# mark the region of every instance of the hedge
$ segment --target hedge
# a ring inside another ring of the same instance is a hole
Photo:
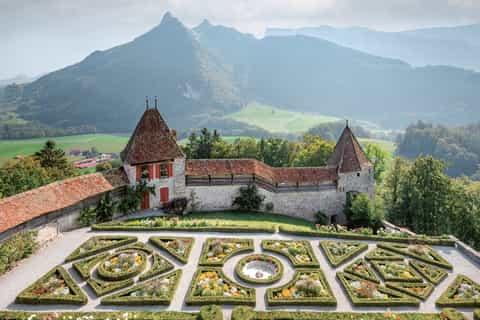
[[[378,248],[376,248],[369,252],[365,255],[365,259],[370,261],[374,260],[389,261],[403,261],[404,259],[405,258],[401,255],[384,249]]]
[[[480,307],[480,296],[477,298],[454,298],[454,296],[461,285],[467,285],[475,288],[478,293],[480,293],[480,285],[468,277],[464,275],[458,275],[455,280],[451,283],[443,294],[439,298],[436,302],[436,305],[440,307]]]
[[[103,280],[112,281],[119,281],[134,277],[142,272],[145,268],[147,264],[147,256],[144,252],[131,250],[132,251],[122,251],[109,255],[104,261],[110,260],[111,259],[122,254],[130,254],[137,253],[142,259],[141,264],[135,268],[127,270],[121,271],[117,273],[106,270],[104,262],[100,263],[97,269],[97,273]]]
[[[155,278],[139,284],[131,288],[105,298],[101,300],[101,305],[169,305],[175,293],[179,283],[182,272],[182,270],[177,270],[163,276]],[[168,287],[167,294],[162,296],[147,296],[143,295],[137,296],[131,296],[131,293],[139,290],[143,290],[150,285],[154,285],[159,282],[165,281],[168,278]]]
[[[433,245],[451,246],[455,246],[455,239],[449,238],[428,236],[406,237],[399,237],[380,235],[371,235],[356,233],[348,231],[335,232],[331,232],[316,230],[303,230],[290,226],[281,226],[279,228],[279,232],[301,236],[309,236],[318,237],[335,238],[355,240],[361,240],[382,241],[386,242],[409,243],[413,243]]]
[[[153,257],[153,262],[149,270],[145,273],[140,275],[139,280],[143,281],[174,269],[174,265],[169,261],[158,254],[154,252]]]
[[[56,266],[35,282],[20,293],[16,298],[15,303],[24,304],[65,304],[82,305],[87,303],[88,299],[64,268],[60,266]],[[65,281],[65,285],[70,289],[71,294],[67,295],[39,294],[32,292],[39,284],[44,282],[54,275],[56,274]]]
[[[83,280],[86,280],[90,278],[92,269],[101,261],[106,258],[109,254],[108,252],[102,254],[78,261],[72,264],[73,268],[77,271]]]
[[[117,290],[120,289],[128,287],[134,284],[134,280],[133,279],[129,279],[120,281],[105,281],[97,279],[91,278],[90,277],[87,281],[88,284],[94,292],[99,297]]]
[[[367,281],[355,276],[340,272],[338,272],[337,277],[340,281],[344,289],[352,303],[356,306],[382,306],[386,307],[403,306],[419,306],[420,300],[406,295],[400,292],[393,290],[380,286],[378,286],[372,282]],[[365,298],[357,297],[352,288],[349,282],[350,280],[363,281],[369,282],[371,284],[376,286],[378,291],[389,296],[387,299],[371,298]]]
[[[335,297],[333,294],[328,282],[325,277],[323,273],[320,269],[296,269],[293,279],[288,283],[280,287],[276,288],[271,288],[267,289],[267,301],[270,306],[290,305],[301,306],[336,306],[337,302]],[[322,286],[328,295],[320,297],[302,297],[280,298],[274,296],[278,293],[283,293],[284,290],[296,285],[297,281],[301,281],[301,277],[308,274],[316,274],[320,280]]]
[[[414,260],[410,260],[409,263],[413,268],[430,282],[436,285],[437,285],[447,277],[448,273],[436,267]]]
[[[262,240],[261,245],[263,250],[275,252],[282,255],[287,257],[291,262],[294,267],[318,267],[320,266],[309,242],[305,240]],[[297,243],[302,244],[305,249],[306,249],[306,253],[309,257],[311,261],[307,262],[303,262],[299,260],[287,250],[288,251],[284,251],[280,249],[275,247],[275,243],[285,244],[292,243]]]
[[[200,318],[202,319],[215,320],[223,320],[223,313],[221,307],[216,305],[209,305],[205,306],[200,307]]]
[[[360,242],[353,242],[333,241],[327,240],[329,241],[320,241],[320,246],[325,254],[329,262],[334,268],[352,259],[356,256],[362,252],[368,250],[368,244]],[[333,254],[331,246],[335,246],[340,245],[338,244],[350,246],[354,247],[340,256]]]
[[[194,242],[194,238],[190,237],[150,237],[148,241],[161,250],[165,251],[171,255],[179,261],[185,264],[188,262],[188,258],[192,249]],[[185,242],[186,244],[185,250],[183,254],[180,254],[165,244],[165,241],[173,241],[175,240],[180,240]]]
[[[385,283],[386,287],[399,291],[414,297],[422,300],[426,300],[430,295],[433,291],[434,287],[431,283],[421,282],[423,283],[415,283],[395,282],[387,282]],[[422,288],[423,292],[413,292],[408,289],[412,289],[413,288]]]
[[[256,301],[255,298],[255,289],[251,288],[247,288],[233,282],[233,281],[226,277],[221,268],[215,267],[199,267],[194,275],[190,286],[188,290],[186,295],[185,302],[188,305],[206,305],[210,304],[233,305],[249,305],[254,306]],[[217,295],[201,296],[195,295],[199,281],[199,279],[202,274],[209,272],[216,272],[220,276],[224,283],[230,286],[234,285],[238,288],[246,293],[247,297],[237,297],[221,295]]]
[[[93,236],[83,243],[68,256],[65,260],[65,262],[68,262],[82,258],[94,255],[100,252],[105,251],[132,243],[137,241],[137,237],[125,236]],[[113,240],[114,242],[108,245],[97,246],[88,250],[85,249],[85,246],[91,241],[97,241],[101,240],[109,240],[109,241]]]
[[[348,320],[383,320],[387,319],[404,320],[466,320],[463,314],[453,309],[445,309],[440,313],[404,313],[382,312],[361,313],[349,312],[326,312],[304,311],[254,311],[252,307],[240,306],[234,308],[231,316],[231,320]]]
[[[382,242],[377,244],[377,246],[384,249],[393,251],[416,259],[421,261],[441,267],[448,269],[453,269],[452,265],[442,257],[434,250],[430,247],[426,246],[425,249],[429,250],[429,254],[433,257],[432,258],[426,257],[415,253],[411,251],[407,245],[382,243]]]
[[[207,238],[203,244],[201,253],[199,261],[199,266],[223,266],[226,260],[227,260],[233,256],[239,254],[243,252],[253,252],[254,248],[253,241],[252,239],[226,238]],[[215,241],[229,242],[233,242],[240,245],[240,247],[235,247],[232,251],[228,253],[221,259],[217,261],[208,261],[208,253],[210,252],[211,248]]]
[[[157,311],[153,312],[149,311],[127,311],[105,312],[34,312],[12,311],[0,311],[0,320],[47,320],[51,319],[62,320],[82,319],[95,320],[133,319],[150,320],[207,320],[200,317],[199,313],[194,313],[170,311]]]
[[[392,282],[423,282],[423,279],[418,272],[415,271],[411,266],[406,263],[402,261],[372,261],[371,263],[373,267],[380,275],[385,281]],[[401,275],[389,275],[382,267],[383,265],[386,269],[390,265],[396,265],[404,267],[405,271],[410,273],[412,276],[411,278]]]
[[[249,255],[243,258],[239,261],[235,267],[235,273],[239,278],[245,282],[255,284],[269,284],[274,283],[281,279],[283,275],[283,266],[281,262],[275,257],[262,254],[255,254],[253,255]],[[273,264],[276,268],[277,272],[272,277],[264,279],[260,279],[252,278],[243,273],[243,269],[245,265],[249,262],[258,260],[263,261],[267,261]]]
[[[366,280],[368,280],[379,284],[380,283],[380,279],[379,279],[365,260],[360,258],[355,261],[351,264],[346,267],[343,271],[346,273],[348,273]],[[357,269],[360,264],[363,267],[365,271],[368,275],[359,272]]]
[[[128,250],[139,250],[144,252],[148,255],[150,255],[154,252],[153,248],[143,242],[137,241],[137,242],[127,245],[123,247],[118,248],[116,251],[117,252]]]
[[[474,312],[474,320],[480,320],[480,309],[475,309]]]
[[[1,275],[10,270],[15,266],[17,262],[29,256],[37,250],[38,246],[37,239],[37,231],[28,231],[24,232],[20,232],[15,234],[10,238],[2,243],[0,243],[0,275]]]

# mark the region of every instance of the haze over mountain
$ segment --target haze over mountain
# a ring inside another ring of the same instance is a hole
[[[418,29],[400,32],[384,32],[361,27],[339,28],[328,26],[311,27],[294,29],[267,28],[265,36],[284,36],[301,35],[315,37],[330,41],[351,48],[375,55],[403,60],[415,66],[438,65],[450,65],[469,69],[480,70],[480,23],[462,26]]]
[[[131,130],[145,107],[143,103],[145,95],[159,95],[159,108],[171,126],[182,130],[205,125],[220,125],[221,117],[238,109],[248,101],[257,101],[298,111],[306,111],[347,118],[374,121],[391,128],[400,128],[417,119],[452,124],[463,124],[480,117],[480,74],[453,67],[436,67],[414,68],[399,60],[378,57],[340,46],[328,41],[305,36],[256,38],[222,26],[214,26],[206,21],[191,31],[170,14],[166,14],[159,25],[131,42],[103,51],[96,51],[79,63],[46,75],[22,88],[7,104],[21,118],[55,127],[95,126],[97,130],[115,132]]]

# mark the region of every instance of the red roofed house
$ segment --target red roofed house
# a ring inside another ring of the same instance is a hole
[[[367,192],[373,197],[374,188],[373,167],[366,157],[359,143],[351,130],[347,125],[342,134],[327,165],[323,167],[273,168],[255,159],[225,159],[187,160],[176,142],[175,132],[169,129],[156,107],[149,110],[148,106],[121,155],[124,165],[124,170],[132,186],[142,179],[155,188],[156,196],[145,194],[141,205],[142,209],[158,207],[174,198],[195,196],[199,211],[224,210],[231,209],[233,199],[238,195],[239,188],[254,182],[265,197],[265,203],[273,204],[273,212],[281,213],[313,220],[316,212],[320,210],[330,216],[331,222],[344,223],[343,208],[348,192]]]

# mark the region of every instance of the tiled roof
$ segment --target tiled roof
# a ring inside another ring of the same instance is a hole
[[[9,197],[0,200],[0,233],[33,219],[52,212],[74,205],[80,201],[113,189],[118,186],[125,184],[126,177],[122,170],[117,169],[105,176],[100,173],[89,174],[55,182],[44,186]]]
[[[264,179],[272,183],[276,183],[280,184],[284,183],[291,184],[310,184],[317,183],[332,182],[337,179],[336,169],[324,167],[302,167],[288,168],[284,167],[280,168],[271,167],[260,161],[252,159],[210,159],[206,160],[186,160],[186,175],[194,177],[210,176],[217,177],[235,175],[255,175]]]
[[[361,146],[354,135],[350,128],[346,126],[335,147],[334,151],[332,155],[328,161],[328,165],[334,167],[338,168],[340,172],[348,172],[359,171],[372,166],[372,165],[369,161],[365,155]]]
[[[152,108],[146,110],[137,125],[125,148],[121,153],[121,157],[123,161],[131,165],[169,160],[184,156],[167,125],[156,108]]]

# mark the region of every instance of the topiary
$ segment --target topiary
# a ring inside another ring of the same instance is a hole
[[[252,307],[242,306],[238,306],[233,309],[231,316],[231,320],[252,320],[254,319],[255,313]]]
[[[222,310],[219,306],[215,305],[205,305],[207,306],[202,306],[200,310],[200,319],[205,320],[223,320],[223,314]]]

